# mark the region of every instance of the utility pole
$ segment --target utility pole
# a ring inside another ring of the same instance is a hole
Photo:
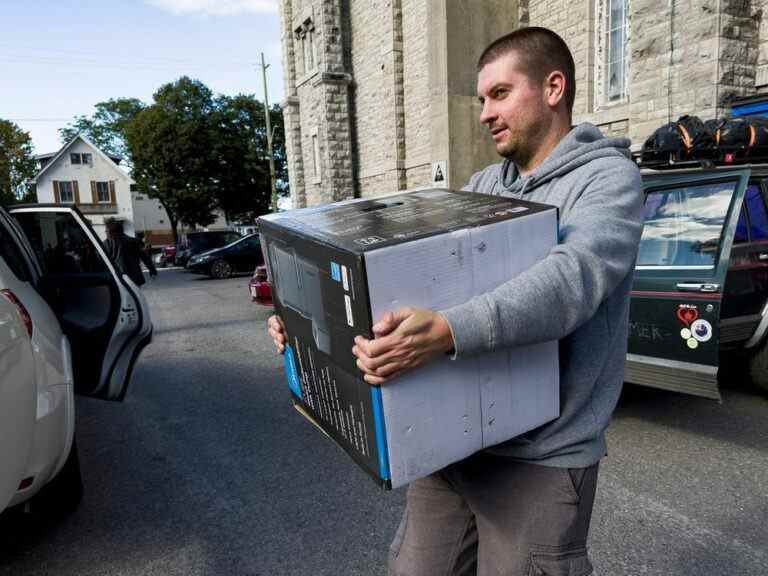
[[[272,132],[268,96],[267,87],[266,70],[269,66],[265,61],[263,51],[261,54],[261,64],[263,80],[264,98],[264,105],[267,139],[267,151],[269,163],[271,194],[271,207],[273,212],[277,212],[277,194],[276,185],[275,166],[272,145]]]

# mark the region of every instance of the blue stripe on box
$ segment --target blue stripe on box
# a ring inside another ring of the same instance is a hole
[[[390,476],[387,445],[381,393],[380,387],[372,386],[370,388],[377,444],[377,448],[379,464],[379,475],[382,480],[389,480]]]
[[[338,282],[342,281],[341,280],[341,271],[340,267],[337,263],[333,262],[331,262],[331,273],[332,279]]]
[[[284,353],[284,365],[289,387],[296,396],[301,399],[302,397],[300,380],[296,366],[294,353],[290,345],[286,345]]]

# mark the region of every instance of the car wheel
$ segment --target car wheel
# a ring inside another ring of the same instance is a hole
[[[215,278],[221,279],[228,278],[232,275],[232,268],[230,264],[224,260],[216,260],[211,266],[211,276]]]
[[[764,392],[768,393],[768,340],[765,340],[759,347],[749,358],[749,370],[752,384]]]

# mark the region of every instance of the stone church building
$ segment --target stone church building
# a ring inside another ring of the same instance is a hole
[[[520,26],[546,26],[566,40],[575,58],[577,91],[573,121],[591,121],[606,133],[628,135],[636,148],[657,127],[686,113],[706,119],[727,115],[731,101],[768,92],[768,12],[768,0],[280,0],[285,99],[284,112],[291,192],[294,207],[383,194],[423,186],[462,187],[474,171],[499,160],[487,131],[478,121],[480,110],[475,91],[476,61],[483,48],[494,39]]]

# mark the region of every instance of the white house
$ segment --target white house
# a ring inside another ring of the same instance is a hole
[[[131,190],[132,179],[118,166],[119,158],[108,156],[84,136],[78,135],[55,154],[45,154],[37,156],[41,166],[35,180],[38,203],[70,203],[76,206],[90,221],[96,232],[102,239],[106,237],[105,220],[111,218],[123,219],[126,232],[132,235],[134,231],[134,217]]]

